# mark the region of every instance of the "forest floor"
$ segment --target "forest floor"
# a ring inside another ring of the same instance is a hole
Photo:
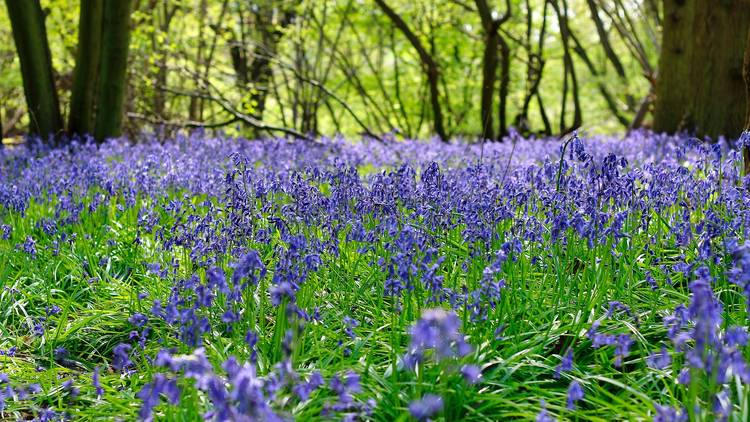
[[[261,142],[206,137],[198,133],[173,139],[71,146],[54,150],[32,147],[0,149],[0,419],[245,420],[541,420],[675,420],[750,419],[748,308],[750,289],[750,248],[745,244],[750,228],[750,181],[740,175],[741,157],[729,144],[702,144],[688,138],[636,133],[625,137],[574,137],[566,141],[528,140],[480,145],[405,142],[385,144],[334,139],[317,144],[276,140]]]

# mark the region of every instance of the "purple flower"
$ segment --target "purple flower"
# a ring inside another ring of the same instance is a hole
[[[135,313],[129,318],[129,322],[137,327],[141,327],[145,325],[148,321],[148,318],[144,315],[140,313]]]
[[[540,404],[540,410],[536,417],[535,421],[538,422],[554,422],[557,420],[549,414],[546,408],[546,404],[544,400],[542,400]]]
[[[359,322],[355,319],[348,316],[344,316],[343,321],[345,325],[344,332],[345,330],[346,335],[352,339],[356,339],[356,335],[353,330],[355,327],[359,326]]]
[[[271,287],[270,292],[271,297],[271,301],[274,306],[279,306],[283,302],[284,298],[288,298],[289,303],[293,303],[295,298],[295,293],[293,289],[291,284],[287,282],[282,282],[281,284]]]
[[[114,357],[112,365],[117,370],[121,371],[133,365],[133,363],[130,359],[129,355],[133,347],[129,344],[123,343],[119,343],[113,350]]]
[[[731,327],[726,330],[725,337],[725,341],[728,346],[733,347],[742,347],[748,345],[748,330],[744,327]]]
[[[98,399],[101,399],[104,394],[104,390],[100,382],[100,377],[99,375],[100,369],[97,365],[94,370],[92,377],[92,385],[95,389],[96,394]]]
[[[656,413],[653,420],[655,422],[686,422],[688,419],[688,414],[683,410],[678,410],[672,407],[668,406],[664,406],[659,404],[655,404]]]
[[[47,316],[51,316],[60,314],[62,310],[61,309],[58,305],[52,305],[54,306],[49,306],[45,308],[45,312]]]
[[[23,244],[21,245],[20,246],[24,252],[30,255],[31,255],[31,257],[35,259],[37,254],[36,243],[32,236],[27,236]]]
[[[625,305],[618,301],[610,301],[609,304],[608,309],[605,315],[605,318],[610,318],[618,311],[624,311],[627,315],[632,317],[632,312],[629,306]]]
[[[442,397],[434,394],[426,394],[420,399],[411,402],[408,407],[410,414],[419,421],[425,421],[434,416],[442,410],[444,405]]]
[[[657,283],[651,274],[650,270],[649,272],[648,270],[646,273],[646,280],[652,290],[656,290],[658,289],[658,285]]]
[[[249,278],[250,283],[254,285],[258,283],[259,279],[265,277],[266,269],[262,262],[260,255],[257,251],[251,250],[242,257],[239,261],[234,264],[234,272],[232,275],[232,283],[236,286],[245,278]],[[254,272],[258,270],[259,274],[257,276]]]
[[[54,356],[55,360],[59,361],[65,359],[68,355],[68,351],[63,347],[56,347],[54,351]]]
[[[571,371],[573,368],[573,350],[569,348],[565,355],[562,359],[560,364],[555,368],[554,378],[559,380],[561,373]]]
[[[0,238],[4,240],[8,240],[10,238],[12,231],[12,226],[6,224],[2,224],[1,226],[0,224],[0,232],[2,232],[2,234],[0,234]]]
[[[629,356],[630,350],[634,342],[629,335],[625,334],[621,334],[616,337],[615,350],[615,357],[614,366],[618,368],[622,366],[623,360]]]
[[[251,351],[250,361],[253,363],[257,363],[257,352],[256,347],[258,340],[258,335],[252,330],[248,330],[245,336],[245,341]]]
[[[664,369],[668,367],[671,363],[671,357],[665,345],[662,345],[661,350],[662,351],[651,354],[647,359],[648,366],[652,368],[659,369]]]
[[[567,394],[567,400],[566,405],[567,409],[572,410],[576,409],[576,402],[577,402],[584,398],[584,391],[578,381],[574,380],[569,386]]]
[[[464,365],[461,369],[461,374],[466,382],[470,384],[475,384],[479,383],[482,373],[480,368],[476,365]]]
[[[77,397],[80,393],[80,389],[74,385],[73,380],[68,380],[64,382],[63,381],[62,386],[63,390],[68,392],[69,396],[73,398]]]
[[[434,356],[437,361],[454,357],[461,357],[470,353],[471,348],[460,331],[460,321],[455,313],[439,309],[425,310],[422,316],[413,327],[411,331],[411,342],[407,353],[403,360],[410,369],[423,360],[428,351],[434,351]]]
[[[180,392],[176,380],[167,378],[164,374],[156,374],[152,382],[144,385],[136,395],[142,401],[142,405],[139,411],[139,418],[145,421],[149,421],[153,420],[152,414],[153,408],[159,404],[161,395],[166,396],[170,403],[174,405],[179,402]]]
[[[310,394],[324,384],[324,380],[320,372],[316,371],[317,372],[312,373],[308,380],[297,384],[294,386],[293,390],[300,400],[303,401],[307,400],[310,396]]]

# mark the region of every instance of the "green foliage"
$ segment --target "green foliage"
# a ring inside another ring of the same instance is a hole
[[[126,105],[126,130],[131,134],[166,122],[171,128],[190,122],[216,123],[227,119],[227,113],[215,101],[195,96],[223,96],[239,110],[251,115],[262,109],[264,122],[325,134],[337,132],[353,135],[363,131],[342,104],[310,82],[316,81],[338,97],[376,134],[398,129],[405,136],[424,136],[432,133],[425,79],[416,52],[373,3],[351,0],[331,0],[323,2],[303,0],[262,1],[253,6],[241,2],[214,0],[162,0],[143,3],[133,12]],[[585,127],[602,133],[622,129],[599,93],[598,83],[603,82],[615,96],[615,107],[628,119],[632,119],[651,86],[642,61],[653,68],[658,54],[657,26],[646,2],[604,2],[600,13],[615,51],[624,65],[627,78],[618,78],[606,57],[584,0],[567,1],[571,28],[597,69],[597,76],[592,75],[578,56],[574,55]],[[475,136],[480,132],[479,111],[483,38],[479,16],[471,2],[439,2],[420,0],[409,2],[391,2],[392,6],[417,33],[441,67],[440,96],[447,129],[453,136]],[[543,5],[542,0],[512,0],[512,18],[501,28],[511,50],[508,122],[512,125],[529,87],[527,64],[530,58],[528,34],[534,50],[541,26]],[[48,12],[47,22],[54,67],[65,119],[77,41],[78,1],[47,0],[41,2]],[[550,121],[558,122],[563,81],[563,52],[558,23],[549,7],[544,52],[545,65],[540,93]],[[5,118],[23,104],[18,63],[12,59],[13,47],[4,9],[0,14],[0,57],[6,57],[6,69],[0,77]],[[270,55],[271,79],[268,84],[252,81],[240,88],[230,52],[233,46],[241,48],[251,69],[261,55]],[[530,126],[533,131],[543,129],[538,102],[533,100],[530,107]],[[498,0],[490,4],[496,14],[504,13],[505,3]],[[263,91],[262,103],[253,105],[245,99]],[[527,6],[531,9],[532,27],[527,29]],[[241,133],[253,136],[252,128],[242,128]],[[25,116],[15,130],[22,128],[29,121]],[[569,94],[567,108],[569,113],[573,105]]]

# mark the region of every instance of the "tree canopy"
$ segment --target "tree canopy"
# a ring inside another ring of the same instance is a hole
[[[750,18],[749,0],[729,0],[714,8],[710,0],[516,0],[496,1],[294,0],[231,1],[227,0],[148,0],[114,1],[8,0],[0,15],[0,56],[2,62],[0,119],[5,137],[30,132],[92,133],[99,138],[143,131],[203,127],[246,136],[263,136],[274,132],[303,138],[334,134],[380,136],[391,134],[406,138],[431,136],[500,139],[513,127],[523,134],[556,135],[581,127],[598,132],[616,132],[644,126],[670,132],[683,130],[699,134],[736,136],[743,124],[745,100],[741,67],[747,29]],[[49,70],[33,68],[47,50]],[[46,125],[41,128],[33,116],[44,109]],[[17,17],[19,9],[37,20],[29,24]]]

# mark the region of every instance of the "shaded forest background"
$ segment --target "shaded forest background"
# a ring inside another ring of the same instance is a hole
[[[0,117],[4,138],[27,133],[95,133],[97,138],[200,127],[251,137],[278,134],[312,137],[320,135],[423,137],[500,139],[513,127],[525,135],[557,135],[582,126],[593,132],[619,132],[644,126],[670,132],[685,130],[700,134],[737,136],[745,124],[747,95],[741,65],[750,40],[750,3],[746,0],[412,0],[240,1],[220,0],[26,1],[8,0],[0,13]],[[42,119],[28,112],[29,90],[36,89],[29,72],[21,69],[18,16],[34,17],[34,7],[39,8],[50,62],[53,92],[59,113],[47,129],[38,127]],[[125,55],[110,54],[118,38],[126,43]],[[97,79],[86,96],[81,85]],[[123,68],[122,78],[106,74]],[[103,52],[92,63],[91,51]],[[127,32],[113,32],[119,26]]]

